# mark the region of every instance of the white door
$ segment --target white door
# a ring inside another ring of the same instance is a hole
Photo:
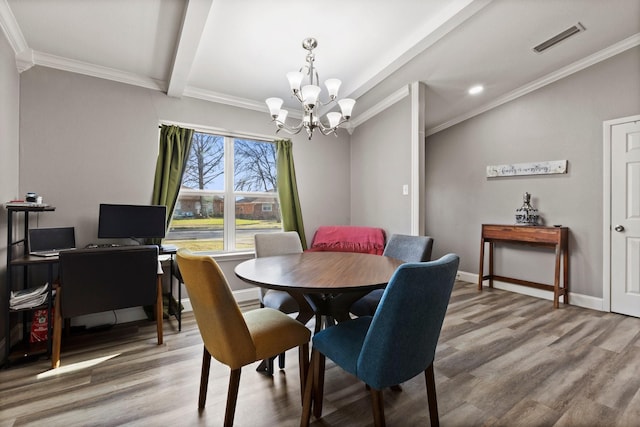
[[[640,121],[612,125],[611,132],[611,311],[636,317],[640,317]]]

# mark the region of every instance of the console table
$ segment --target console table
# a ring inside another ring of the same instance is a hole
[[[554,295],[553,302],[554,308],[559,308],[559,296],[564,295],[563,302],[569,304],[569,259],[568,236],[568,227],[556,227],[516,225],[502,225],[482,224],[479,270],[478,291],[482,290],[484,280],[489,280],[489,287],[493,288],[493,280],[501,281],[540,289],[553,291]],[[493,259],[495,242],[524,244],[534,246],[549,247],[555,249],[555,265],[554,284],[550,285],[502,276],[494,274]],[[489,243],[489,275],[483,275],[485,243]],[[560,285],[561,259],[563,266],[563,279],[562,288]]]

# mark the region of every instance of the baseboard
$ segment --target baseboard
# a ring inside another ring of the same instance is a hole
[[[538,289],[494,280],[494,288],[505,290],[521,294],[549,300],[553,300],[553,292]],[[610,311],[603,308],[603,299],[601,298],[570,292],[570,304],[581,307],[601,311]],[[478,275],[473,273],[458,271],[456,279],[464,281],[478,284]],[[561,303],[563,298],[561,295],[560,299]]]
[[[259,299],[259,287],[251,287],[253,288],[244,289],[233,291],[234,299],[240,304],[247,303],[255,301],[256,303]]]

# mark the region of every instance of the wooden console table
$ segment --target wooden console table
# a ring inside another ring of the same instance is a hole
[[[483,281],[489,279],[489,288],[493,288],[493,280],[495,280],[547,290],[554,291],[553,308],[559,308],[559,296],[564,295],[563,302],[569,304],[569,260],[568,237],[568,227],[525,226],[513,225],[500,225],[482,224],[482,230],[479,269],[478,290],[482,290]],[[494,246],[495,242],[512,243],[518,243],[535,246],[550,247],[555,249],[555,272],[553,285],[538,283],[494,274],[493,262]],[[489,243],[489,275],[483,275],[485,243]],[[561,258],[563,262],[563,286],[560,285]]]

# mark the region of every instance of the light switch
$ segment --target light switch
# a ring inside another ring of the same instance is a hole
[[[408,184],[404,184],[402,187],[402,194],[404,195],[408,195],[409,193],[409,186]]]

